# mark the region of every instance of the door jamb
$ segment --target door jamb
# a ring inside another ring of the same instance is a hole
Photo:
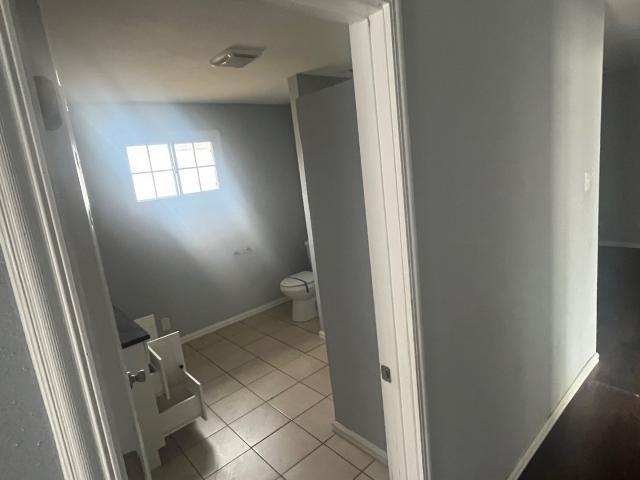
[[[5,30],[0,35],[0,82],[7,85],[8,103],[0,99],[0,238],[28,345],[53,432],[65,478],[83,480],[88,478],[121,480],[120,459],[103,414],[104,404],[96,384],[92,358],[82,339],[82,320],[73,309],[72,300],[77,293],[65,267],[67,260],[64,241],[51,191],[39,140],[39,132],[31,105],[9,0],[0,0],[0,21]],[[350,24],[365,196],[380,362],[392,370],[392,383],[383,382],[383,397],[391,478],[395,480],[429,479],[428,443],[425,410],[426,396],[421,379],[419,307],[414,242],[413,214],[399,0],[392,0],[375,8],[368,0],[350,0],[349,5],[361,3],[365,14],[355,21],[353,11],[345,11],[345,22]],[[316,14],[325,10],[334,18],[340,13],[340,5],[324,0],[287,0]]]
[[[413,223],[407,124],[405,114],[404,83],[402,57],[401,27],[397,1],[392,1],[359,22],[351,23],[350,32],[366,212],[380,363],[391,369],[392,383],[382,382],[387,448],[391,478],[407,480],[429,478],[428,445],[424,407],[426,398],[421,379],[421,359],[417,278],[414,271],[415,257],[413,246]]]

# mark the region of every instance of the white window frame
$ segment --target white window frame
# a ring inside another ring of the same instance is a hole
[[[401,27],[398,0],[382,4],[377,0],[269,0],[277,4],[294,6],[308,13],[350,24],[365,196],[380,362],[391,369],[392,383],[382,382],[390,475],[393,480],[429,479],[428,442],[425,411],[426,396],[421,379],[420,319],[413,235],[414,229],[404,83]],[[40,131],[32,105],[23,62],[19,54],[20,43],[12,16],[11,0],[0,0],[0,85],[6,88],[0,102],[0,239],[30,351],[66,479],[121,479],[120,459],[111,434],[100,413],[102,399],[89,373],[92,355],[69,326],[84,327],[66,301],[81,294],[64,268],[67,260],[63,244],[58,243],[51,229],[60,228],[55,204],[52,200],[46,165],[46,156],[40,145]],[[72,358],[60,354],[67,351],[75,352]]]
[[[220,190],[219,166],[219,152],[214,141],[205,139],[206,140],[198,140],[144,143],[137,143],[125,146],[125,150],[133,192],[137,202],[147,202],[170,199],[184,196],[209,192],[214,192]],[[175,193],[170,195],[159,195],[154,173],[171,172],[172,174]],[[150,148],[156,146],[166,146],[169,154],[170,168],[155,169],[151,157],[151,152]],[[135,182],[135,176],[146,174],[150,174],[154,192],[154,197],[140,198],[136,189]],[[131,163],[129,151],[130,148],[141,148],[145,147],[149,170],[138,170],[134,171]],[[180,167],[178,160],[178,155],[176,149],[176,145],[187,145],[191,145],[194,158],[194,165],[190,167]],[[209,165],[198,165],[197,161],[196,148],[196,144],[201,144],[208,143],[211,147],[212,151],[213,163]],[[184,190],[183,181],[180,173],[187,170],[195,170],[198,184],[198,190],[186,192]],[[202,184],[203,183],[201,170],[206,168],[213,168],[215,177],[216,187],[203,189]]]

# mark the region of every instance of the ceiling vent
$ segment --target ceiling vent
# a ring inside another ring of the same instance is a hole
[[[211,59],[209,64],[213,67],[225,67],[242,68],[260,57],[265,48],[242,47],[234,46],[228,48]]]

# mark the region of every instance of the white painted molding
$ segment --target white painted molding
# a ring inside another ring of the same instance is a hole
[[[262,0],[282,7],[298,10],[308,15],[332,21],[343,23],[350,23],[364,19],[379,9],[382,2],[379,0]]]
[[[364,192],[379,353],[379,361],[391,370],[392,382],[381,382],[384,409],[390,476],[396,480],[429,479],[429,468],[426,437],[426,417],[422,412],[426,401],[421,383],[419,343],[419,316],[413,264],[412,234],[413,224],[410,207],[410,184],[409,151],[405,143],[406,125],[403,121],[404,100],[402,96],[403,72],[399,67],[401,52],[401,29],[395,0],[391,5],[387,4],[366,20],[350,25],[350,33]]]
[[[336,435],[337,435],[364,451],[370,455],[375,459],[386,465],[388,464],[388,461],[386,452],[363,437],[336,421],[333,421],[333,429]]]
[[[588,377],[599,362],[599,356],[596,352],[587,362],[578,375],[540,430],[531,444],[519,459],[512,473],[508,476],[507,480],[517,480],[523,472],[547,436],[570,402]]]
[[[614,247],[623,248],[640,249],[640,243],[630,242],[624,242],[612,241],[602,240],[600,241],[599,242],[599,246],[602,247]]]
[[[75,285],[70,273],[66,249],[47,171],[37,118],[33,108],[29,85],[21,55],[10,0],[0,0],[0,241],[26,340],[58,453],[65,480],[81,480],[92,479],[117,480],[122,478],[121,464],[105,416],[101,393],[95,379],[95,369],[86,348],[81,315],[75,305]]]
[[[193,340],[243,320],[290,301],[288,297],[282,297],[244,312],[236,315],[193,332],[180,337],[183,344]]]
[[[318,332],[318,336],[324,340],[326,340],[326,335],[324,330],[321,330]]]

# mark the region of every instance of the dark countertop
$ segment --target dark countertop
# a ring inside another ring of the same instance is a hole
[[[132,346],[150,339],[150,337],[146,330],[145,330],[131,319],[126,313],[114,305],[113,308],[122,349]]]

